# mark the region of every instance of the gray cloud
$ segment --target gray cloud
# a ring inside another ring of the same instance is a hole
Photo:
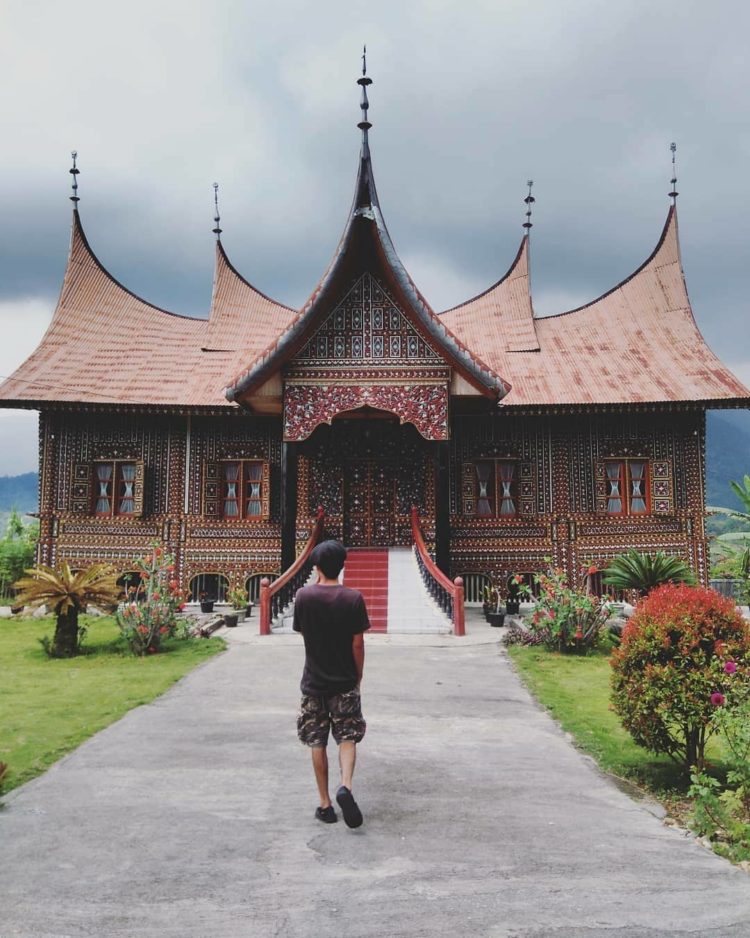
[[[393,239],[419,286],[436,309],[448,307],[483,289],[505,272],[520,241],[526,178],[534,177],[533,286],[538,313],[551,313],[592,299],[632,272],[654,248],[666,215],[670,173],[668,143],[678,140],[680,230],[688,285],[700,326],[716,353],[739,367],[748,361],[746,247],[750,238],[750,190],[745,169],[750,153],[746,92],[750,78],[745,46],[750,14],[740,0],[604,3],[599,0],[516,2],[351,2],[259,4],[167,0],[121,4],[80,0],[73,19],[64,4],[10,0],[4,5],[0,57],[4,86],[16,89],[0,105],[6,140],[2,186],[5,223],[0,231],[0,314],[13,318],[13,302],[46,300],[52,307],[59,288],[68,239],[68,150],[80,150],[81,215],[93,248],[114,276],[155,304],[199,316],[207,313],[213,264],[211,182],[219,180],[225,245],[239,271],[264,291],[291,305],[301,305],[331,258],[351,199],[358,147],[357,69],[360,43],[366,38],[370,49],[372,145],[380,197]]]

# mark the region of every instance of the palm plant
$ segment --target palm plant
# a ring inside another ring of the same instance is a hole
[[[78,619],[79,612],[89,604],[106,607],[115,607],[120,597],[121,589],[116,582],[118,574],[109,564],[95,563],[83,570],[74,573],[67,562],[63,562],[58,570],[41,563],[25,571],[26,575],[17,581],[15,586],[19,591],[16,601],[20,604],[35,606],[46,605],[51,607],[56,617],[55,634],[49,650],[50,656],[64,658],[76,656],[80,651]]]
[[[637,590],[640,596],[646,596],[654,587],[669,582],[696,585],[696,578],[690,567],[682,558],[671,556],[659,550],[653,555],[642,553],[632,548],[625,553],[616,556],[604,571],[603,583],[624,590]]]
[[[730,561],[736,575],[741,581],[739,601],[750,602],[750,475],[745,474],[741,483],[731,480],[728,484],[743,506],[744,511],[715,506],[708,507],[709,512],[722,514],[743,523],[744,530],[727,532],[716,537],[716,545],[719,550],[719,555]]]

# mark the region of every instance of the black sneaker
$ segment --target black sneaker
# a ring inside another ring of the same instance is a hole
[[[333,807],[330,805],[324,808],[322,807],[317,807],[315,813],[315,818],[321,822],[329,824],[336,823],[338,819],[335,811]]]
[[[342,811],[345,822],[349,828],[356,828],[362,825],[363,821],[363,816],[350,790],[346,787],[342,785],[338,790],[336,796],[336,800]]]

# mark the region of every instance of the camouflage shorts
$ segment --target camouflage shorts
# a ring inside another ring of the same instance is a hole
[[[303,695],[297,722],[298,737],[302,743],[310,747],[326,747],[330,729],[337,744],[343,741],[352,741],[358,744],[365,735],[366,724],[361,711],[360,691],[356,688],[345,693],[324,697]]]

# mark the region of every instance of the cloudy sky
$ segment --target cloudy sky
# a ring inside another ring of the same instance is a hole
[[[738,0],[468,0],[268,1],[80,0],[73,5],[47,0],[4,0],[0,6],[0,48],[3,221],[0,233],[0,374],[8,375],[36,345],[51,316],[65,265],[70,226],[69,150],[79,150],[81,214],[89,240],[103,264],[125,285],[154,304],[190,315],[207,315],[213,267],[213,180],[219,181],[224,244],[234,264],[257,288],[290,305],[301,305],[331,257],[351,200],[359,141],[357,77],[361,44],[368,43],[373,157],[381,204],[400,256],[435,309],[442,310],[484,289],[506,271],[521,240],[526,179],[536,183],[532,263],[534,306],[540,315],[564,311],[596,297],[637,268],[657,242],[669,205],[669,142],[677,140],[680,233],[687,281],[697,319],[710,345],[749,384],[748,249],[750,238],[749,5]],[[35,414],[0,411],[0,475],[36,468]]]

